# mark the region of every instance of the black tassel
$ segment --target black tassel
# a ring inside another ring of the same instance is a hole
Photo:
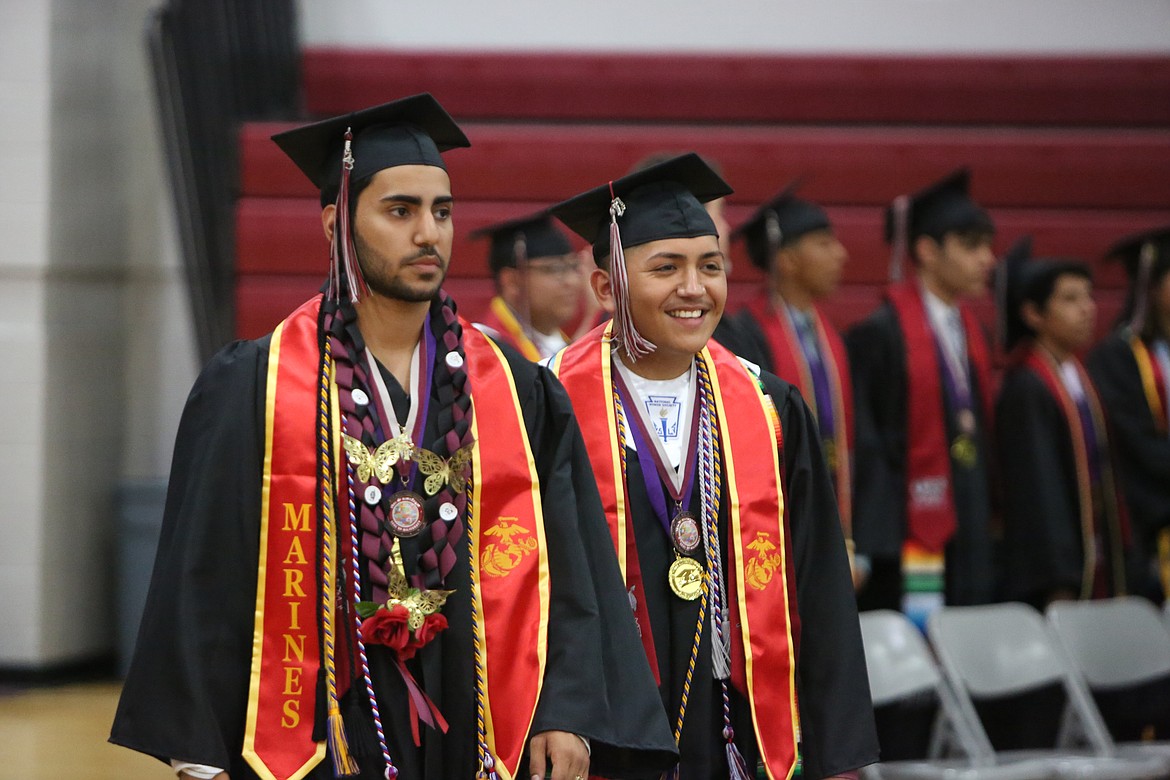
[[[372,719],[367,710],[362,704],[362,696],[358,695],[358,691],[364,691],[364,682],[359,679],[353,681],[349,695],[344,699],[342,717],[351,754],[358,759],[380,756],[380,749],[373,726]]]
[[[316,743],[326,739],[327,726],[326,683],[326,673],[324,667],[318,668],[315,690],[315,701],[314,724],[312,738]]]

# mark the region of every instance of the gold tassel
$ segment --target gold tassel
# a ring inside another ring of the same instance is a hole
[[[360,770],[356,761],[351,755],[346,736],[342,717],[338,708],[335,706],[330,709],[327,719],[327,736],[329,751],[332,758],[335,776],[352,776],[358,774]]]

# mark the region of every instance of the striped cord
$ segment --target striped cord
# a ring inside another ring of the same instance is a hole
[[[388,780],[393,780],[399,773],[393,764],[389,751],[373,685],[366,648],[360,632],[362,618],[355,610],[354,614],[356,642],[360,664],[380,749],[385,767],[384,777]],[[353,466],[347,459],[346,471],[350,537],[352,553],[351,558],[352,599],[354,604],[361,600],[361,583],[360,544],[354,486],[355,478]],[[344,415],[341,422],[343,430],[347,429],[348,421]]]
[[[470,599],[474,649],[477,748],[480,765],[475,777],[487,780],[498,780],[494,759],[487,741],[486,726],[486,671],[482,647],[484,638],[481,633],[479,617],[479,601],[476,586],[478,579],[479,563],[474,555],[470,555]],[[469,479],[466,489],[466,509],[465,524],[469,549],[476,532],[475,524],[476,520],[473,498],[473,487]]]

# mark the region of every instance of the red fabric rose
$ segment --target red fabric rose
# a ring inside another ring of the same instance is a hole
[[[413,649],[407,657],[403,652],[410,645],[412,638],[408,624],[409,614],[407,608],[401,605],[396,605],[391,608],[380,608],[362,622],[360,629],[361,637],[366,644],[381,644],[396,650],[404,659],[413,655]]]
[[[436,613],[426,616],[424,623],[415,633],[414,643],[418,647],[424,646],[432,640],[436,635],[444,630],[448,627],[448,622],[444,615],[440,613]]]

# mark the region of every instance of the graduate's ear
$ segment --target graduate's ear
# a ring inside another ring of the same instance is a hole
[[[518,302],[522,287],[521,286],[520,273],[518,269],[513,267],[504,267],[499,270],[496,280],[497,289],[502,298],[511,305],[515,306]]]
[[[781,276],[790,276],[794,273],[797,260],[796,252],[790,247],[786,247],[777,250],[774,257],[773,266]]]
[[[612,285],[609,272],[600,268],[594,268],[590,276],[590,283],[596,298],[603,310],[612,315],[615,310]]]
[[[336,206],[333,204],[329,204],[323,208],[321,215],[322,224],[327,240],[331,243],[333,243]]]
[[[932,270],[936,267],[942,251],[940,244],[931,236],[923,235],[915,239],[913,246],[912,260],[919,266]]]
[[[1034,301],[1025,301],[1020,308],[1020,316],[1024,323],[1032,333],[1039,333],[1044,321],[1044,316],[1041,310]]]

